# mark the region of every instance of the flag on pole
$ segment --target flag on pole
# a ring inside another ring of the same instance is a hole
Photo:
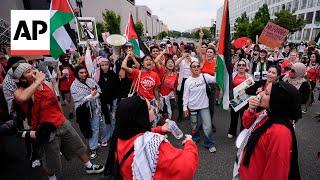
[[[75,18],[68,0],[53,0],[51,1],[50,12],[51,17],[50,20],[50,52],[51,56],[55,59],[58,59],[62,54],[66,52],[66,50],[75,49],[76,47],[76,38],[74,29],[72,29],[70,24],[74,23]]]
[[[230,32],[229,11],[228,4],[228,0],[225,0],[224,5],[224,9],[221,24],[219,43],[218,51],[217,64],[216,80],[218,87],[223,90],[223,109],[228,110],[229,108],[230,100],[233,99],[232,77],[231,62],[231,49]]]
[[[150,54],[149,53],[147,48],[141,40],[137,33],[136,32],[135,26],[132,15],[131,13],[129,17],[128,24],[126,25],[125,34],[125,35],[128,41],[132,43],[133,47],[133,51],[136,56],[140,58],[144,57],[146,54]]]
[[[316,45],[317,43],[316,48],[319,49],[320,49],[320,30],[315,39]]]

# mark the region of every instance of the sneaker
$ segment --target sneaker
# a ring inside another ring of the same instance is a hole
[[[89,155],[91,160],[96,158],[97,157],[97,153],[96,150],[90,150]]]
[[[105,167],[103,165],[99,165],[93,164],[91,168],[86,168],[86,173],[89,174],[95,174],[102,173],[104,171]]]
[[[102,142],[100,143],[99,143],[101,147],[107,147],[108,145],[108,143],[106,142]]]
[[[37,160],[32,161],[32,168],[39,167],[41,166],[41,164],[40,160],[37,159]]]
[[[229,139],[233,138],[233,135],[232,134],[228,134],[227,136]]]
[[[211,153],[215,153],[216,152],[216,148],[214,146],[210,148],[209,149],[210,154]]]

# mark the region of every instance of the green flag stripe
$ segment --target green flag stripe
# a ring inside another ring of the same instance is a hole
[[[53,34],[51,34],[50,37],[50,51],[51,55],[54,59],[58,59],[60,55],[64,53],[63,51],[53,36]]]
[[[72,13],[67,13],[59,11],[58,11],[51,17],[50,22],[50,32],[51,34],[57,29],[64,25],[69,23],[74,17]]]
[[[217,66],[216,81],[218,86],[223,90],[224,90],[224,70],[225,70],[224,66],[225,66],[223,61],[223,57],[220,55],[218,55],[217,60]]]
[[[138,57],[140,57],[140,50],[139,45],[136,39],[130,39],[129,42],[131,42],[133,46],[133,50],[135,55]]]

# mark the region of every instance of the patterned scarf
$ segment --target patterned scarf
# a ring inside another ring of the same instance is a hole
[[[74,101],[75,109],[76,109],[81,105],[85,103],[86,103],[85,97],[91,94],[91,88],[92,88],[96,87],[98,92],[101,93],[100,87],[98,85],[93,79],[89,78],[87,78],[84,84],[77,79],[75,79],[71,87],[71,93]],[[91,108],[94,109],[96,114],[101,114],[101,104],[99,98],[95,98],[90,101],[89,100]]]
[[[134,143],[134,157],[132,165],[133,180],[153,180],[156,169],[159,155],[159,148],[161,143],[165,140],[164,136],[159,134],[150,132],[146,132],[141,136],[136,139]]]

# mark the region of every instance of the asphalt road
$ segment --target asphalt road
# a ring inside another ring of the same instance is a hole
[[[215,113],[215,119],[217,131],[214,135],[216,143],[217,152],[213,154],[209,153],[207,149],[204,148],[202,142],[198,146],[200,157],[200,163],[194,179],[204,180],[208,179],[216,179],[220,180],[231,179],[232,171],[236,150],[233,139],[226,138],[230,120],[230,116],[227,111],[223,111],[219,108],[216,108]],[[320,105],[316,104],[312,108],[296,125],[296,132],[298,143],[300,168],[302,179],[307,180],[316,180],[320,178],[320,160],[317,156],[317,154],[320,150],[320,122],[313,118],[316,115],[315,112],[319,111]],[[0,154],[0,180],[9,180],[13,179],[26,180],[48,179],[38,169],[32,169],[27,166],[29,162],[25,160],[25,151],[24,142],[13,137],[5,137],[0,143],[0,147],[6,151]],[[57,177],[62,180],[96,180],[103,175],[87,175],[82,164],[77,158],[71,161],[67,161],[63,160],[63,171]],[[108,152],[108,147],[98,149],[98,157],[92,162],[105,164]],[[185,121],[178,124],[184,132],[190,132],[188,121]],[[176,147],[181,147],[181,141],[176,141],[170,134],[169,139]],[[77,123],[73,123],[74,127],[79,131]]]

